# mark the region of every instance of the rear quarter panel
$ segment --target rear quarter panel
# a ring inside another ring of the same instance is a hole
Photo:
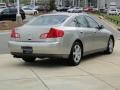
[[[64,29],[64,36],[61,41],[62,43],[62,44],[64,51],[66,51],[67,54],[71,54],[70,53],[73,43],[78,39],[82,41],[80,42],[83,42],[84,45],[84,42],[82,40],[83,40],[83,35],[80,34],[79,29],[80,28],[74,27],[61,27],[61,29]]]

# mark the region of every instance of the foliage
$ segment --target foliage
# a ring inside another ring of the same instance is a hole
[[[51,11],[56,9],[55,0],[50,0],[49,3],[49,7],[50,11]]]
[[[68,7],[70,6],[70,0],[65,0],[65,6]]]

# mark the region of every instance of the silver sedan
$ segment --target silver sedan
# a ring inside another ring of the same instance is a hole
[[[99,25],[93,18],[86,14],[62,13],[57,13],[53,14],[47,14],[39,16],[23,26],[22,27],[14,28],[11,33],[11,40],[9,41],[9,45],[10,51],[13,56],[17,58],[21,58],[26,62],[31,62],[35,61],[36,58],[63,58],[67,60],[70,65],[78,65],[80,62],[82,57],[86,55],[91,54],[98,52],[104,52],[108,54],[110,54],[113,52],[115,40],[113,34],[109,31],[105,29],[103,25]]]

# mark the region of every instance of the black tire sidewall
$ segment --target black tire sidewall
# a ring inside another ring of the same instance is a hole
[[[23,57],[22,59],[26,62],[34,62],[36,58],[34,57]]]

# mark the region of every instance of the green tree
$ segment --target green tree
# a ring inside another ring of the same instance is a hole
[[[20,3],[25,4],[29,4],[31,0],[20,0]]]
[[[68,7],[70,6],[70,0],[65,0],[65,6]]]
[[[9,2],[14,3],[14,0],[9,0]]]
[[[49,7],[50,11],[51,11],[56,9],[55,0],[50,0],[49,3]]]

